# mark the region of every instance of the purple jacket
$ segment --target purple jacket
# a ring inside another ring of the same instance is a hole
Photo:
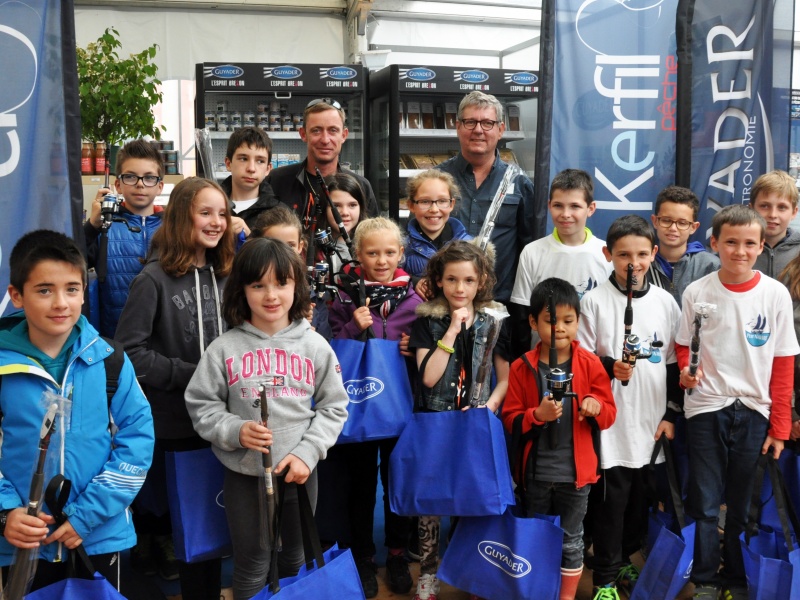
[[[373,328],[376,338],[399,341],[402,333],[409,334],[413,323],[416,319],[415,308],[424,301],[415,291],[410,283],[408,294],[385,321],[380,314],[377,306],[369,308],[373,317]],[[361,332],[353,321],[352,316],[357,306],[353,303],[343,304],[338,298],[333,301],[329,311],[329,322],[335,339],[357,339]],[[342,297],[347,299],[347,294],[341,290]]]

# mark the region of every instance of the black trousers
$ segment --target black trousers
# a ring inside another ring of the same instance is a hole
[[[398,438],[384,440],[336,445],[329,450],[326,460],[320,462],[318,466],[319,480],[319,492],[316,517],[320,530],[320,537],[327,541],[337,541],[341,546],[350,547],[356,560],[374,556],[376,549],[373,539],[374,517],[378,476],[379,472],[384,491],[383,502],[385,525],[384,544],[389,548],[405,549],[408,541],[410,518],[396,515],[390,510],[388,495],[388,480],[389,458]]]
[[[592,508],[592,533],[594,549],[593,572],[593,585],[600,586],[614,582],[620,569],[630,563],[630,555],[639,550],[647,532],[647,501],[644,487],[643,468],[635,469],[623,467],[615,467],[603,471],[601,478],[591,489],[589,503]]]

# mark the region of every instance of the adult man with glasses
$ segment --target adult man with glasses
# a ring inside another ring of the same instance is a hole
[[[658,252],[647,273],[647,281],[669,291],[681,307],[683,291],[690,283],[720,268],[720,262],[716,255],[706,250],[703,244],[697,241],[689,242],[689,238],[698,228],[700,224],[696,219],[699,211],[699,201],[696,195],[689,189],[677,186],[668,186],[659,193],[655,205],[655,213],[651,218],[658,240]]]
[[[367,212],[369,217],[378,215],[377,202],[370,183],[363,177],[340,167],[339,160],[342,147],[348,136],[345,113],[338,101],[328,98],[323,98],[310,101],[304,112],[304,125],[299,129],[300,137],[307,145],[307,156],[302,162],[273,169],[267,179],[278,199],[295,210],[307,231],[314,207],[314,193],[321,194],[314,169],[319,168],[323,178],[338,172],[345,172],[355,177],[364,190],[367,203]],[[324,225],[325,218],[324,214],[320,222]]]
[[[99,189],[93,203],[90,218],[84,223],[88,268],[97,267],[101,234],[108,236],[106,265],[107,273],[105,281],[99,285],[100,314],[99,331],[104,336],[113,337],[123,307],[127,299],[130,282],[142,270],[152,236],[162,223],[161,214],[154,204],[156,198],[163,190],[164,165],[161,152],[143,138],[126,143],[117,155],[115,189],[121,203],[118,213],[106,232],[102,234],[101,207],[104,196],[112,191],[104,187]]]
[[[505,130],[503,106],[494,96],[475,91],[467,95],[459,105],[456,128],[460,146],[460,154],[435,167],[451,174],[460,188],[462,198],[456,207],[453,216],[464,224],[470,235],[477,236],[485,220],[493,198],[509,165],[500,160],[497,145]],[[519,256],[525,245],[532,241],[535,226],[533,185],[527,176],[519,174],[509,188],[497,218],[491,240],[496,250],[495,270],[498,281],[494,291],[495,300],[508,304],[511,295]]]

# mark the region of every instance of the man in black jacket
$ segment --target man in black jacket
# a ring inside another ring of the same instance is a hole
[[[264,130],[254,127],[244,127],[233,132],[229,139],[226,152],[225,165],[232,174],[220,184],[233,205],[232,218],[232,225],[237,236],[242,232],[249,237],[250,230],[259,214],[278,205],[279,202],[266,178],[271,169],[272,141]]]
[[[378,215],[377,202],[370,183],[362,176],[342,168],[339,164],[339,158],[342,147],[349,133],[345,123],[345,114],[339,102],[328,98],[310,101],[304,112],[304,126],[299,129],[300,137],[307,145],[307,158],[301,162],[277,168],[266,178],[279,200],[292,208],[297,213],[304,225],[304,229],[308,228],[314,202],[312,190],[319,196],[320,191],[315,169],[318,168],[323,177],[339,172],[344,172],[354,176],[363,188],[367,202],[367,215],[371,217]]]

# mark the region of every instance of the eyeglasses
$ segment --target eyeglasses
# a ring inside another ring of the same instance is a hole
[[[342,105],[337,101],[331,98],[321,98],[310,101],[307,105],[306,109],[310,108],[319,104],[326,104],[331,106],[337,110],[343,110]]]
[[[479,122],[481,127],[485,131],[489,131],[493,129],[498,122],[499,121],[494,120],[480,120],[480,121],[473,119],[464,119],[460,121],[464,127],[469,130],[474,130]]]
[[[674,224],[678,230],[683,231],[688,230],[693,224],[693,222],[681,219],[682,220],[675,220],[670,218],[664,217],[656,217],[657,224],[665,229],[670,229]]]
[[[119,178],[123,184],[131,186],[137,185],[140,180],[145,187],[155,187],[162,179],[161,177],[154,175],[137,176],[136,174],[126,173],[119,176]]]
[[[429,210],[434,204],[441,209],[447,208],[452,202],[452,198],[441,198],[434,200],[426,199],[418,200],[414,200],[413,203],[418,206],[425,210]]]

